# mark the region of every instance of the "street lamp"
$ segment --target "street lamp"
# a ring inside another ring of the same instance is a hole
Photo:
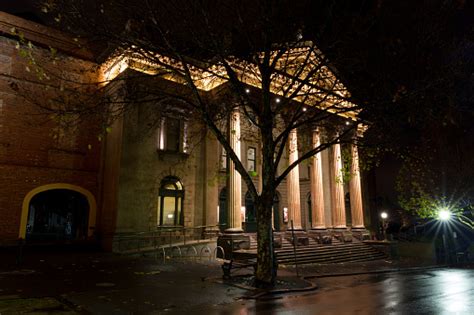
[[[447,209],[443,208],[438,211],[438,219],[441,221],[445,221],[443,222],[449,221],[451,217],[451,212]]]
[[[448,223],[448,222],[451,218],[451,211],[450,211],[446,208],[442,208],[438,210],[438,220],[439,220],[443,223]],[[448,261],[448,249],[446,239],[446,226],[443,226],[442,238],[443,242],[444,254],[444,261],[447,265]]]
[[[380,213],[380,216],[382,220],[382,224],[384,241],[387,241],[386,233],[387,223],[386,219],[387,221],[388,216],[387,212],[384,211]]]

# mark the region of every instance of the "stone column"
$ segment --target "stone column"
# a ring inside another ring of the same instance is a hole
[[[331,189],[333,209],[332,215],[333,219],[333,228],[346,228],[345,202],[344,198],[343,175],[342,170],[342,166],[341,147],[339,143],[335,143],[332,148],[332,185]]]
[[[351,168],[351,177],[349,185],[350,193],[350,199],[352,219],[352,228],[364,229],[363,207],[362,203],[361,182],[360,176],[359,163],[358,150],[356,145],[352,143],[351,150],[351,161],[352,159]]]
[[[229,174],[228,179],[228,221],[228,227],[224,232],[235,233],[243,232],[242,228],[241,211],[241,175],[236,171],[234,162],[229,157],[228,164],[228,170]],[[240,124],[240,114],[238,110],[233,112],[230,118],[229,129],[229,136],[230,144],[238,158],[241,158]]]
[[[287,177],[288,208],[288,216],[289,222],[288,228],[291,229],[291,219],[293,222],[293,226],[295,230],[301,230],[302,228],[301,212],[300,197],[299,174],[299,169],[297,165],[290,172]],[[298,159],[297,134],[296,130],[291,130],[288,141],[289,155],[289,163],[290,165]]]
[[[217,233],[219,230],[217,226],[218,222],[218,185],[216,173],[219,166],[219,157],[218,142],[214,135],[210,134],[204,139],[205,151],[205,159],[203,162],[205,166],[204,183],[203,182],[204,190],[204,204],[205,218],[206,232],[213,233]]]
[[[325,229],[326,227],[325,223],[324,206],[323,180],[322,175],[322,165],[321,152],[314,155],[312,162],[311,175],[310,173],[311,187],[311,194],[312,218],[311,227],[314,229]],[[316,148],[320,146],[320,129],[313,130],[312,139],[313,148]]]

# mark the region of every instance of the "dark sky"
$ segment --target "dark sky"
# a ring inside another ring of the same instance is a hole
[[[39,14],[38,5],[38,0],[0,0],[0,10],[23,18],[37,22],[42,22],[41,18],[41,14]]]
[[[391,102],[396,96],[407,94],[405,102],[400,102],[394,107],[379,106],[383,112],[383,116],[378,113],[376,108],[371,110],[378,117],[388,117],[387,122],[379,119],[382,132],[389,128],[395,139],[405,145],[408,139],[418,146],[417,140],[423,141],[422,137],[439,129],[439,124],[453,120],[457,123],[455,127],[464,131],[460,138],[472,139],[474,135],[472,120],[474,116],[472,99],[473,85],[472,75],[474,50],[474,0],[373,0],[365,1],[348,0],[335,2],[344,9],[329,17],[325,26],[333,27],[326,36],[331,44],[331,34],[347,34],[334,51],[342,55],[330,59],[339,61],[335,66],[340,70],[339,76],[350,89],[356,98],[376,105]],[[38,0],[0,0],[0,11],[4,11],[35,22],[43,23],[46,19],[37,6]],[[304,11],[310,21],[319,20],[314,16],[318,11],[314,8]],[[361,23],[361,32],[351,28],[359,19]],[[321,43],[323,50],[326,54],[328,48]],[[459,118],[451,118],[451,113],[456,113]],[[304,2],[296,0],[293,4],[301,4]],[[368,117],[368,121],[376,121]]]

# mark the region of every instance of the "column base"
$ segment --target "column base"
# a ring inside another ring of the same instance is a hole
[[[233,258],[233,251],[237,250],[246,249],[250,249],[250,236],[242,233],[235,232],[233,233],[225,233],[218,236],[217,242],[217,246],[221,246],[224,252],[217,250],[217,257],[229,260]]]
[[[308,236],[312,238],[317,242],[320,244],[332,244],[332,237],[330,232],[324,227],[325,228],[312,228],[312,229],[308,231]]]
[[[219,228],[217,226],[215,227],[206,227],[203,232],[203,237],[206,239],[215,238],[219,236],[220,232]]]
[[[363,241],[370,240],[371,238],[370,232],[363,227],[363,226],[361,227],[353,227],[352,226],[351,231],[354,237],[361,241]]]
[[[346,226],[342,227],[340,226],[336,226],[338,227],[334,227],[332,231],[332,234],[335,238],[344,243],[348,243],[352,242],[352,234],[348,229]]]
[[[224,229],[224,234],[241,234],[245,231],[241,228],[229,228],[225,230]]]
[[[285,238],[291,243],[297,246],[305,246],[309,245],[309,239],[307,234],[304,230],[300,229],[295,229],[293,230],[289,229],[291,230],[287,230],[285,234]],[[294,234],[294,238],[293,240],[293,236]]]

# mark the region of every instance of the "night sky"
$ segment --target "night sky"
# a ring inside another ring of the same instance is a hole
[[[340,73],[340,77],[359,100],[370,99],[371,103],[376,104],[385,101],[382,97],[395,95],[400,90],[422,91],[424,87],[437,79],[451,69],[448,64],[458,60],[465,60],[463,68],[473,66],[474,44],[472,39],[474,19],[473,9],[474,1],[457,0],[453,1],[373,0],[375,1],[341,1],[337,3],[347,10],[329,21],[335,30],[345,32],[344,25],[352,25],[344,22],[359,18],[367,14],[371,19],[375,15],[374,23],[357,38],[346,38],[339,50],[343,56],[356,56],[354,63],[352,58],[333,58],[341,61],[336,66]],[[415,130],[420,124],[412,122],[418,119],[426,121],[427,114],[422,111],[423,107],[415,106],[418,101],[427,103],[426,98],[431,97],[432,107],[439,103],[440,110],[434,114],[434,124],[438,123],[436,115],[443,115],[444,95],[437,96],[432,93],[434,89],[424,94],[425,100],[413,99],[408,102],[405,110],[403,103],[387,116],[393,115],[401,132],[398,140],[403,141],[419,137],[420,130]],[[47,24],[47,18],[41,13],[36,0],[0,0],[0,11],[4,11],[32,21]],[[465,103],[465,108],[458,106],[453,110],[465,110],[460,115],[468,118],[472,117],[472,77],[467,70],[450,86],[456,105],[461,102]],[[438,6],[443,6],[446,2],[451,6],[450,15],[441,15]],[[309,22],[315,19],[312,12],[318,12],[315,5],[304,12]],[[473,137],[474,128],[465,128],[464,137]],[[399,121],[411,115],[411,127]],[[401,107],[405,116],[400,117],[396,110]],[[385,181],[383,186],[393,186],[394,183]],[[392,200],[393,191],[387,193]],[[359,3],[370,4],[360,7]],[[304,4],[296,0],[295,4]],[[346,34],[353,34],[351,30]],[[326,52],[322,43],[322,50]],[[385,178],[393,177],[381,175]],[[472,125],[469,118],[468,123]]]

